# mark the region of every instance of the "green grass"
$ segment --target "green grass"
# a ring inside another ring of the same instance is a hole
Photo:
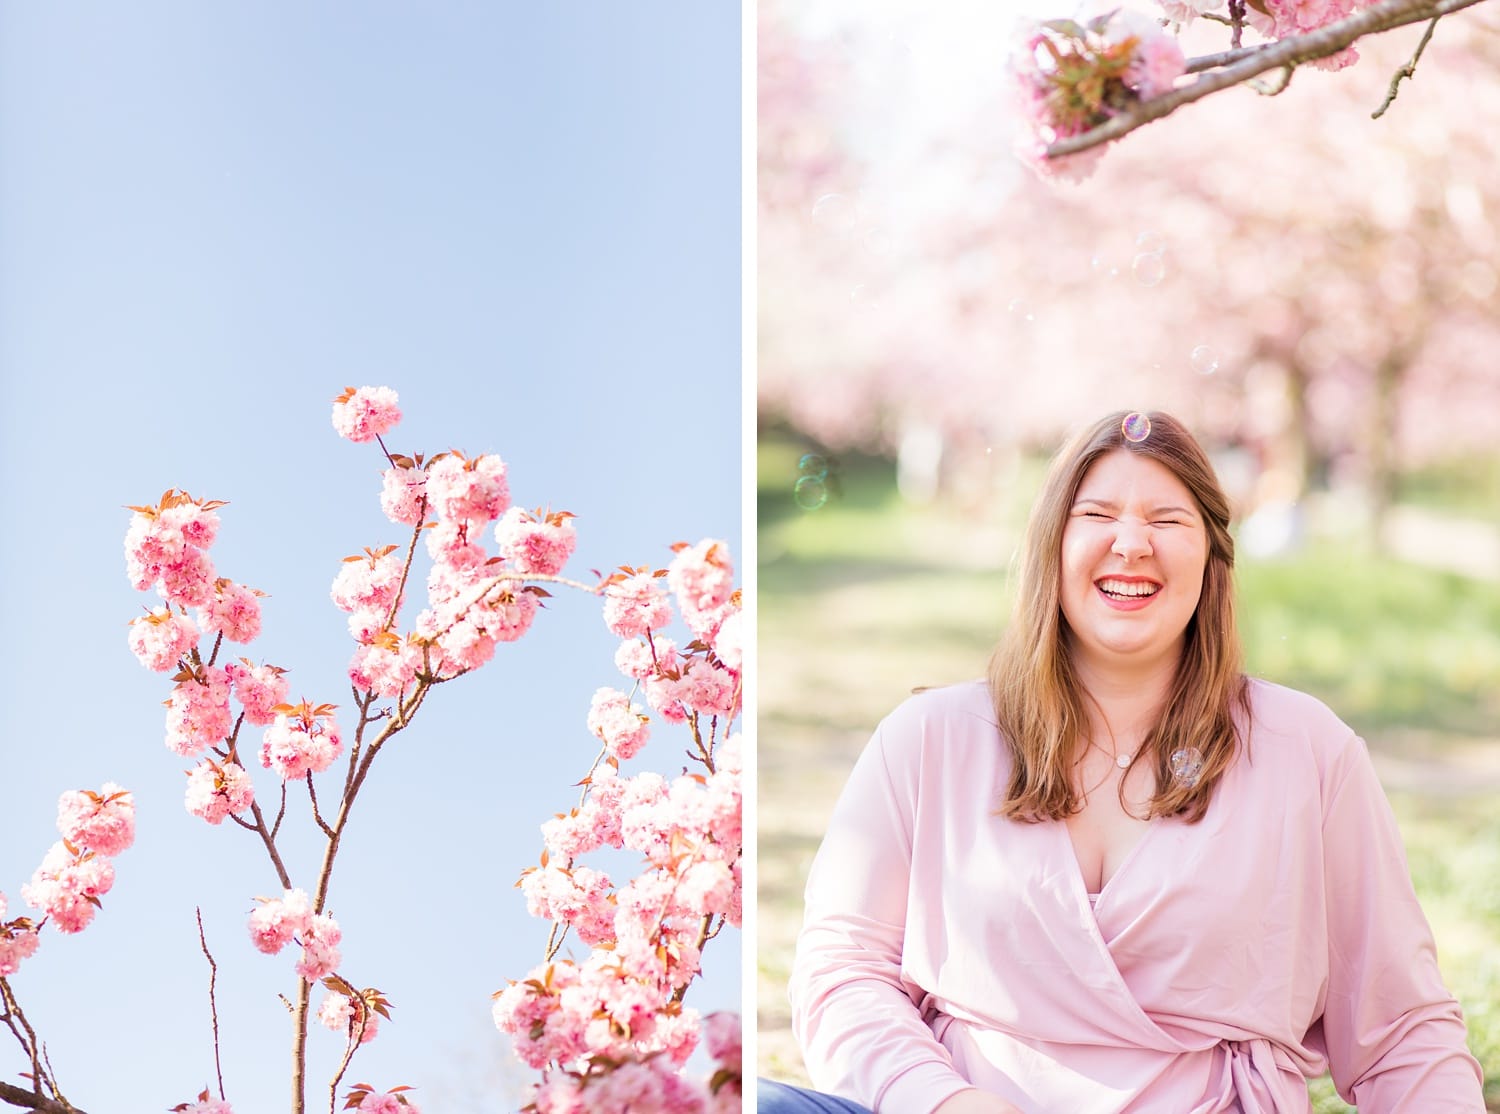
[[[1007,572],[1038,473],[1033,464],[984,506],[912,508],[897,496],[890,463],[851,455],[835,461],[830,499],[812,511],[798,507],[792,496],[799,457],[817,447],[774,437],[762,442],[760,488],[759,651],[760,1071],[798,1079],[801,1067],[786,1027],[784,989],[806,871],[843,778],[876,721],[914,686],[978,677],[1009,607]],[[1287,560],[1244,564],[1240,572],[1242,630],[1250,672],[1317,694],[1366,736],[1382,769],[1406,841],[1413,879],[1437,938],[1445,977],[1465,1008],[1473,1049],[1487,1071],[1490,1108],[1500,1111],[1500,812],[1492,806],[1500,773],[1500,587],[1324,543]],[[1347,1110],[1324,1080],[1312,1087],[1317,1114]]]

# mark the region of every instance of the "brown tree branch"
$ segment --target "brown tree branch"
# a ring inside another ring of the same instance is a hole
[[[1434,20],[1479,3],[1485,0],[1382,0],[1370,7],[1317,30],[1251,48],[1252,52],[1218,69],[1203,73],[1195,81],[1141,102],[1091,130],[1056,141],[1045,149],[1047,158],[1057,158],[1092,148],[1119,138],[1188,104],[1277,68],[1287,68],[1338,53],[1362,37],[1427,20]]]
[[[87,1114],[65,1100],[55,1099],[0,1081],[0,1100],[11,1105],[32,1110],[40,1114]]]
[[[210,967],[209,995],[216,1073],[220,1099],[225,1101],[226,1097],[222,1074],[220,1050],[219,1029],[215,993],[217,965],[208,948],[201,913],[201,907],[195,907],[201,947]]]
[[[1435,16],[1429,23],[1419,43],[1410,60],[1394,74],[1391,80],[1386,98],[1376,111],[1372,113],[1371,119],[1378,119],[1384,115],[1396,98],[1400,84],[1403,79],[1410,79],[1414,77],[1416,68],[1421,56],[1432,37],[1439,20]]]

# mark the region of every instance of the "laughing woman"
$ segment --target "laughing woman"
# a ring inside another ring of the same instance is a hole
[[[795,1029],[817,1093],[763,1083],[761,1112],[874,1110],[878,1114],[1107,1114],[1113,1112],[1307,1114],[1307,1079],[1330,1070],[1340,1093],[1364,1114],[1483,1114],[1479,1067],[1466,1048],[1462,1015],[1439,975],[1430,932],[1413,893],[1396,827],[1362,741],[1315,698],[1243,675],[1235,619],[1228,503],[1198,442],[1169,415],[1111,414],[1066,447],[1055,460],[1028,526],[1016,611],[984,681],[921,693],[883,721],[846,785],[808,879],[805,918],[791,984]]]

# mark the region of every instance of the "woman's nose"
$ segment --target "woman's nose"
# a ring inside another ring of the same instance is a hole
[[[1152,548],[1149,535],[1149,528],[1143,523],[1136,523],[1122,519],[1117,522],[1117,528],[1111,551],[1124,559],[1130,560],[1150,555]]]

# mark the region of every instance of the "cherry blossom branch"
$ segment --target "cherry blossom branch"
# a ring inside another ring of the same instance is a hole
[[[361,1008],[353,1020],[353,1024],[344,1054],[338,1068],[329,1085],[329,1114],[335,1114],[337,1098],[337,1089],[351,1062],[354,1054],[362,1043],[367,1017],[367,1010]]]
[[[226,1098],[222,1074],[220,1051],[219,1028],[215,994],[217,965],[208,947],[202,920],[201,907],[195,907],[201,947],[210,967],[209,994],[216,1074],[221,1101]]]
[[[255,819],[255,825],[249,825],[239,821],[243,825],[255,831],[260,835],[273,864],[283,889],[292,889],[290,876],[282,860],[275,843],[275,836],[285,810],[285,793],[283,784],[282,806],[274,827],[268,830],[258,802],[251,802],[251,812]]]
[[[56,1099],[31,1091],[27,1091],[4,1082],[0,1082],[0,1100],[14,1106],[30,1109],[40,1114],[85,1114],[85,1112],[60,1099]]]
[[[1398,69],[1392,77],[1385,100],[1372,114],[1371,119],[1380,119],[1393,103],[1397,96],[1400,84],[1403,79],[1410,79],[1414,77],[1417,64],[1426,47],[1431,40],[1439,21],[1438,17],[1434,17],[1428,24],[1411,58],[1405,65]]]
[[[1226,88],[1243,83],[1269,70],[1290,67],[1338,53],[1363,37],[1425,20],[1433,20],[1475,5],[1485,0],[1382,0],[1368,8],[1316,30],[1252,48],[1222,67],[1203,74],[1191,83],[1139,102],[1095,128],[1054,142],[1044,150],[1047,158],[1057,158],[1086,150],[1117,139],[1188,104]]]
[[[7,979],[0,977],[0,1003],[3,1007],[0,1017],[16,1038],[30,1061],[33,1090],[29,1092],[9,1084],[0,1082],[0,1099],[12,1105],[28,1108],[46,1114],[85,1114],[71,1105],[62,1095],[50,1073],[50,1063],[44,1068],[45,1051],[21,1008]],[[51,1092],[50,1096],[42,1093],[43,1086]]]
[[[310,770],[305,776],[312,808],[314,820],[317,825],[329,839],[333,837],[333,830],[323,818],[319,809],[312,772]]]

